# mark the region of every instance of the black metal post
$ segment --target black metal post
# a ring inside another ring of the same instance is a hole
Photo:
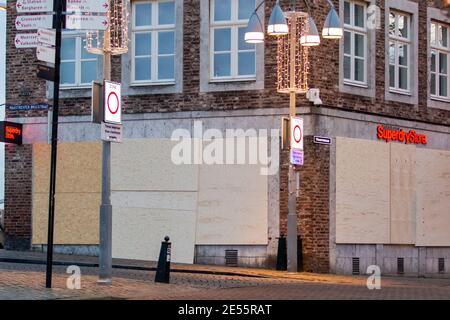
[[[54,0],[54,11],[56,12],[55,21],[56,36],[55,49],[55,76],[54,83],[53,104],[52,127],[51,150],[51,164],[50,177],[49,200],[48,229],[47,254],[46,279],[46,288],[51,288],[52,286],[53,249],[54,235],[55,196],[56,186],[57,153],[58,133],[59,101],[60,77],[61,45],[61,36],[63,15],[62,13],[63,7],[62,2],[65,0]]]

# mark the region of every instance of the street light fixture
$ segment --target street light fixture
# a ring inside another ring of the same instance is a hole
[[[322,37],[326,39],[341,39],[343,35],[343,30],[341,21],[331,0],[326,0],[331,8],[327,16],[322,32]],[[289,33],[289,28],[287,23],[285,14],[280,7],[279,0],[277,0],[270,17],[267,32],[269,35],[276,36],[281,36]],[[254,11],[249,20],[245,35],[245,41],[248,43],[262,43],[264,40],[263,26],[261,20],[258,16],[258,10],[265,1],[265,0],[260,3],[260,4]],[[307,22],[307,27],[300,41],[303,46],[316,46],[320,44],[320,39],[318,30],[313,18],[309,15]],[[307,7],[309,12],[311,11],[307,0],[303,0]]]

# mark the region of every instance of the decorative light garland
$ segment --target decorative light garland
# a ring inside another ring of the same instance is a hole
[[[86,50],[91,53],[100,55],[105,52],[109,52],[113,55],[120,55],[128,52],[128,44],[129,40],[128,35],[128,22],[129,14],[126,0],[110,0],[110,8],[107,14],[109,23],[108,27],[110,34],[110,39],[109,44],[104,44],[104,31],[88,31],[86,34]]]

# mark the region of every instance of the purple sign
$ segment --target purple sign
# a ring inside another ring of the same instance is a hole
[[[292,148],[290,154],[290,161],[292,165],[304,166],[304,152],[301,150]]]

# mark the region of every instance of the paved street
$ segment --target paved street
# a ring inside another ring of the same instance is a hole
[[[96,285],[96,268],[82,268],[82,288],[78,290],[70,290],[66,288],[66,280],[69,275],[65,273],[66,267],[55,267],[54,289],[50,290],[44,289],[45,271],[45,266],[7,263],[0,263],[0,299],[4,300],[17,299],[144,299],[149,300],[160,299],[190,299],[194,300],[213,299],[247,300],[258,299],[381,299],[450,299],[450,279],[427,279],[383,278],[382,283],[382,289],[373,291],[366,289],[366,278],[328,275],[298,274],[292,275],[271,271],[239,269],[239,273],[243,274],[248,270],[249,276],[242,276],[182,273],[171,273],[171,284],[155,284],[153,280],[155,275],[154,271],[114,270],[114,280],[112,285],[107,287]],[[255,272],[261,275],[255,278]],[[223,268],[216,268],[219,273]],[[208,267],[211,271],[215,267]]]

